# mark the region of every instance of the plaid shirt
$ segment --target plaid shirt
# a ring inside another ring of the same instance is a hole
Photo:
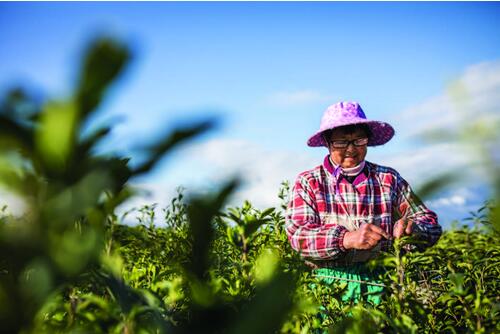
[[[364,169],[351,183],[341,174],[337,179],[333,174],[333,167],[326,155],[323,165],[299,174],[294,186],[286,214],[285,229],[292,247],[304,257],[313,260],[335,260],[344,263],[363,262],[374,257],[382,250],[389,250],[391,240],[382,239],[372,250],[346,250],[343,246],[343,236],[348,231],[357,230],[362,223],[372,223],[379,226],[392,236],[394,223],[404,216],[414,221],[412,235],[426,242],[423,246],[417,244],[417,248],[422,249],[434,244],[440,237],[442,230],[438,223],[436,214],[425,206],[412,191],[408,183],[394,169],[377,165],[367,161]]]

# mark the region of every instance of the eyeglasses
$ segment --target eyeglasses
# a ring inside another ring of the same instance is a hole
[[[332,146],[335,148],[347,148],[351,142],[354,146],[359,147],[367,145],[369,140],[368,138],[357,138],[359,139],[351,140],[352,141],[344,140],[335,140],[331,141]]]

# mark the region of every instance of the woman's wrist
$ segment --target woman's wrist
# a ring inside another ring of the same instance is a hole
[[[352,245],[351,238],[352,232],[346,231],[343,236],[342,244],[344,249],[347,250],[353,248]]]

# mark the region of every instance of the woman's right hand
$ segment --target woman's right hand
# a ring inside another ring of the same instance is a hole
[[[362,224],[358,230],[345,233],[343,241],[343,245],[345,249],[352,249],[367,250],[371,249],[377,245],[379,241],[383,238],[389,239],[389,236],[383,229],[376,225],[372,224],[368,224],[364,223],[366,224]]]

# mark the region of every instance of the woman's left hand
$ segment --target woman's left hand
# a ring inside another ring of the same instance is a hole
[[[393,228],[393,237],[397,239],[402,237],[406,235],[411,235],[412,231],[413,223],[413,221],[407,218],[409,213],[409,207],[407,203],[402,203],[399,208],[400,212],[404,213],[403,214],[402,218],[398,220],[395,224]]]
[[[393,237],[397,239],[402,237],[406,235],[411,235],[413,227],[413,221],[406,218],[401,218],[403,219],[398,220],[394,226],[393,231]]]

